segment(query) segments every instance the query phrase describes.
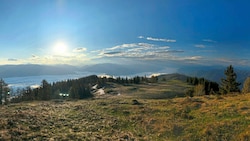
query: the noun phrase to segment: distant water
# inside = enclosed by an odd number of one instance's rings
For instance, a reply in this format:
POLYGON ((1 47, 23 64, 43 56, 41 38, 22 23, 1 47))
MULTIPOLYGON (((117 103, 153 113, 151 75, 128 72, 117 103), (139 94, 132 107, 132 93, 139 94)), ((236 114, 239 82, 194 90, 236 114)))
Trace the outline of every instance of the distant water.
POLYGON ((19 88, 34 87, 41 85, 42 80, 45 80, 50 83, 61 81, 67 80, 70 79, 77 79, 83 77, 85 77, 91 75, 91 73, 87 73, 87 72, 85 73, 74 74, 60 75, 45 75, 35 76, 17 77, 3 78, 3 80, 7 83, 9 87, 13 88, 15 90, 19 88))
MULTIPOLYGON (((15 77, 3 78, 6 83, 7 83, 9 87, 11 87, 14 91, 20 88, 33 87, 37 87, 41 85, 42 80, 45 80, 50 83, 67 80, 70 79, 76 79, 88 76, 95 74, 95 75, 102 76, 102 75, 106 76, 105 74, 101 73, 81 72, 79 72, 74 74, 60 75, 47 75, 33 76, 19 77, 15 77)), ((152 75, 154 73, 152 72, 142 72, 144 73, 140 73, 131 75, 121 76, 122 77, 126 77, 143 76, 148 76, 148 77, 152 75)), ((116 77, 115 75, 114 77, 116 77)))

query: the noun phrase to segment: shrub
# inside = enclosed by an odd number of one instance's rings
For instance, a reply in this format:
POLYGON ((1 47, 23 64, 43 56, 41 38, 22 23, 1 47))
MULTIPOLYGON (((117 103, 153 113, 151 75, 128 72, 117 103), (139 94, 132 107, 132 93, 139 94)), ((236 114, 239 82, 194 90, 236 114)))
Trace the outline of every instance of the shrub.
POLYGON ((205 89, 204 85, 200 84, 199 84, 195 86, 194 89, 194 95, 196 96, 200 96, 205 95, 205 89))
POLYGON ((242 93, 246 94, 244 93, 249 93, 250 91, 250 77, 247 77, 249 78, 245 78, 247 79, 245 80, 243 85, 242 92, 242 93))

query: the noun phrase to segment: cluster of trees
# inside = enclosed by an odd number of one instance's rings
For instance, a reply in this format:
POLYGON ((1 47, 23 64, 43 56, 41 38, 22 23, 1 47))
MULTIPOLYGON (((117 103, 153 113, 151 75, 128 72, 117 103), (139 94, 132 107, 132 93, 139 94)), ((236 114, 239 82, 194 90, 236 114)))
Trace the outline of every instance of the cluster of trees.
POLYGON ((93 75, 91 76, 90 76, 74 80, 69 80, 57 82, 55 82, 51 84, 44 80, 41 82, 41 86, 32 90, 30 87, 28 87, 18 92, 18 96, 12 99, 12 102, 28 101, 33 100, 44 100, 59 99, 59 98, 67 96, 68 98, 75 99, 83 99, 93 97, 92 88, 93 85, 98 84, 99 88, 105 86, 107 82, 110 82, 122 84, 137 84, 149 82, 157 82, 157 77, 153 77, 149 78, 145 77, 141 77, 137 76, 132 78, 123 78, 119 77, 115 79, 113 78, 102 77, 102 78, 95 76, 97 75, 93 75))
POLYGON ((195 87, 190 89, 187 91, 187 95, 193 97, 191 96, 198 95, 205 95, 214 94, 218 92, 219 90, 219 85, 218 83, 207 80, 205 78, 189 77, 187 79, 187 83, 188 83, 195 86, 195 87))
MULTIPOLYGON (((239 86, 242 84, 238 82, 237 81, 237 74, 236 74, 232 65, 231 65, 227 67, 227 68, 224 72, 224 73, 226 77, 221 79, 221 85, 217 84, 219 83, 209 81, 204 79, 205 78, 189 77, 187 78, 187 82, 190 84, 195 85, 194 88, 189 89, 186 91, 186 95, 190 96, 199 95, 218 94, 222 94, 239 93, 241 92, 239 86)), ((248 77, 245 81, 242 89, 242 93, 249 93, 250 91, 250 77, 248 77)))
POLYGON ((14 102, 26 101, 33 100, 45 100, 58 99, 64 96, 69 96, 69 98, 76 99, 80 99, 89 98, 93 96, 91 92, 91 86, 99 82, 99 78, 97 76, 93 75, 94 76, 90 76, 74 80, 68 80, 59 82, 55 82, 51 84, 49 83, 45 80, 43 80, 41 86, 32 90, 29 86, 18 93, 21 93, 16 97, 11 100, 14 102))
POLYGON ((119 77, 115 78, 117 79, 111 78, 105 78, 107 77, 100 78, 102 82, 102 83, 111 82, 117 83, 120 84, 134 84, 149 83, 156 83, 158 81, 158 77, 153 76, 149 78, 145 76, 144 77, 136 76, 131 78, 125 77, 127 78, 119 77))

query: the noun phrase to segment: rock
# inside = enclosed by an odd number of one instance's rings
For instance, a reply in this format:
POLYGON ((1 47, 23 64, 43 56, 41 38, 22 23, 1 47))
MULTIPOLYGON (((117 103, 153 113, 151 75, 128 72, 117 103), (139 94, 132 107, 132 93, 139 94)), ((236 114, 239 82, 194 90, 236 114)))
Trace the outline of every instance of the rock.
POLYGON ((141 105, 141 103, 140 102, 136 100, 132 100, 132 105, 141 105))

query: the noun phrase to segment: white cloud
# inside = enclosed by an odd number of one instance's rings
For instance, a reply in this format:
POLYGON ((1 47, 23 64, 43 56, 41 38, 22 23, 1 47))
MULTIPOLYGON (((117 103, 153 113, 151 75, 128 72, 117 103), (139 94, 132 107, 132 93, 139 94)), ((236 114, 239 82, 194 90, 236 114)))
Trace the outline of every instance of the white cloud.
POLYGON ((170 39, 156 38, 150 37, 146 37, 147 40, 155 41, 168 42, 176 42, 176 40, 170 39))
POLYGON ((173 54, 177 54, 185 52, 182 50, 170 50, 170 47, 168 46, 159 46, 154 44, 142 43, 132 43, 130 44, 125 44, 119 45, 109 48, 107 48, 98 52, 97 52, 100 57, 104 57, 113 58, 111 57, 120 58, 134 58, 142 60, 170 60, 174 59, 174 58, 173 54))
POLYGON ((217 43, 218 42, 210 39, 204 39, 201 41, 213 43, 217 43))
POLYGON ((159 47, 159 49, 169 49, 171 47, 167 46, 161 46, 163 47, 159 47))
POLYGON ((139 39, 143 39, 145 37, 143 36, 138 36, 139 39))
POLYGON ((197 61, 203 58, 202 56, 192 56, 187 58, 186 59, 186 60, 190 60, 197 61))
POLYGON ((156 45, 145 43, 133 43, 129 44, 125 44, 119 45, 109 48, 105 49, 107 50, 111 50, 109 51, 114 50, 122 50, 130 48, 138 48, 138 47, 147 49, 150 48, 154 47, 156 45))
POLYGON ((206 46, 202 44, 198 44, 196 45, 195 46, 195 47, 200 48, 206 48, 206 46))
POLYGON ((177 41, 173 39, 157 38, 151 37, 138 36, 139 39, 144 39, 152 41, 166 42, 170 42, 173 43, 177 41))

